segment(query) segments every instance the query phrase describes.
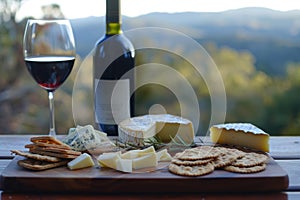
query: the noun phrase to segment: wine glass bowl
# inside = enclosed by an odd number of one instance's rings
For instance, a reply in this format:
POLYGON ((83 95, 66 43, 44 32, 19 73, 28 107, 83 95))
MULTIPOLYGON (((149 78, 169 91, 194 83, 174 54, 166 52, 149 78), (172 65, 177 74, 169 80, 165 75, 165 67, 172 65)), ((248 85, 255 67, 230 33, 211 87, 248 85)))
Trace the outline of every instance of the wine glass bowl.
POLYGON ((75 49, 75 42, 71 26, 69 20, 28 20, 25 30, 23 42, 24 57, 27 68, 31 75, 38 84, 47 91, 50 105, 50 130, 49 135, 56 137, 54 114, 54 92, 67 78, 71 72, 74 64, 76 54, 75 49))

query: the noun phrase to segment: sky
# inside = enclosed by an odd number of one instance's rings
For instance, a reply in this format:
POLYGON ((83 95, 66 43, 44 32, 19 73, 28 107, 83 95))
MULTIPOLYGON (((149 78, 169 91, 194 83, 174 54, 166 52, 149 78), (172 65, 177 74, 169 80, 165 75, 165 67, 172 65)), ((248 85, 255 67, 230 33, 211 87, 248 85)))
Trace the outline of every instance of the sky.
MULTIPOLYGON (((190 11, 199 12, 216 12, 246 7, 263 7, 281 11, 295 10, 300 10, 300 1, 296 0, 121 0, 122 14, 130 17, 134 17, 152 12, 169 12, 169 13, 190 11)), ((59 4, 64 15, 69 19, 80 18, 92 16, 101 16, 105 15, 105 0, 23 0, 21 8, 16 17, 20 19, 26 16, 33 16, 37 18, 42 15, 41 8, 42 5, 47 5, 53 3, 59 4)))

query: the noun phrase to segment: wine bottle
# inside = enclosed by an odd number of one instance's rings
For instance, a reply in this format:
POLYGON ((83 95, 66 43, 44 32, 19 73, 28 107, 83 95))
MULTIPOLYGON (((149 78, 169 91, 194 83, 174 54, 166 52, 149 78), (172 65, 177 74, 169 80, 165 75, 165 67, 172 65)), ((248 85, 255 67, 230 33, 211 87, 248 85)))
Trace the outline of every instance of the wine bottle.
POLYGON ((94 110, 96 127, 105 132, 110 136, 118 136, 118 128, 117 124, 123 120, 134 115, 134 93, 133 93, 135 82, 135 72, 134 68, 135 64, 134 60, 135 52, 132 43, 125 36, 122 32, 121 25, 120 0, 106 0, 106 33, 96 44, 93 57, 94 101, 94 110))

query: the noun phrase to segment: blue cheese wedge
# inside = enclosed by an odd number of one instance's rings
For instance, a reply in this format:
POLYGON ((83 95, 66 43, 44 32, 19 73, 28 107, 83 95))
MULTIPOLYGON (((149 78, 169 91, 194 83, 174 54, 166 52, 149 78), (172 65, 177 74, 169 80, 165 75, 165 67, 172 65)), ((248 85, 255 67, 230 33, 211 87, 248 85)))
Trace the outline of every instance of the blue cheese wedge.
POLYGON ((155 136, 165 143, 170 143, 168 142, 174 141, 178 143, 183 143, 189 145, 193 143, 195 135, 192 122, 190 120, 177 116, 166 114, 160 114, 158 115, 146 115, 127 119, 121 122, 118 127, 119 136, 119 140, 124 143, 131 143, 138 146, 144 146, 149 138, 151 138, 155 136))
POLYGON ((75 128, 70 128, 69 131, 68 135, 63 139, 63 142, 68 145, 74 150, 79 151, 84 151, 100 147, 104 145, 108 148, 116 145, 108 139, 106 133, 93 129, 95 128, 91 125, 87 125, 85 126, 78 126, 75 128))
POLYGON ((252 124, 248 123, 226 123, 228 124, 223 124, 215 125, 210 128, 210 137, 213 143, 236 145, 247 147, 266 152, 269 152, 269 134, 268 134, 262 130, 252 124))

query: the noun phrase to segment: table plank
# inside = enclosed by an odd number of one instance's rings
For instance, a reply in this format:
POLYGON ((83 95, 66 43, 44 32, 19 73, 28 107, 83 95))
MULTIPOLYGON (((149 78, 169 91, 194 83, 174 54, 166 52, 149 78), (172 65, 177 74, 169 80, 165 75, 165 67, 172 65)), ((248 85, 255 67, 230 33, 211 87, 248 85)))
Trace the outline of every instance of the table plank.
POLYGON ((300 191, 300 166, 300 160, 276 160, 277 163, 288 173, 289 179, 289 185, 288 190, 291 191, 300 191))
MULTIPOLYGON (((11 154, 10 150, 14 149, 21 150, 25 150, 27 149, 23 146, 26 144, 30 143, 30 138, 38 135, 0 135, 0 159, 11 159, 15 156, 11 154)), ((64 135, 58 135, 57 138, 59 139, 61 138, 66 136, 64 135)))
POLYGON ((270 154, 273 158, 278 159, 300 159, 300 137, 292 136, 279 136, 277 137, 271 137, 270 140, 270 154))
MULTIPOLYGON (((0 158, 0 188, 2 188, 2 182, 1 175, 3 171, 8 165, 11 161, 10 159, 5 159, 1 160, 0 158)), ((0 199, 1 200, 1 197, 0 199)))

